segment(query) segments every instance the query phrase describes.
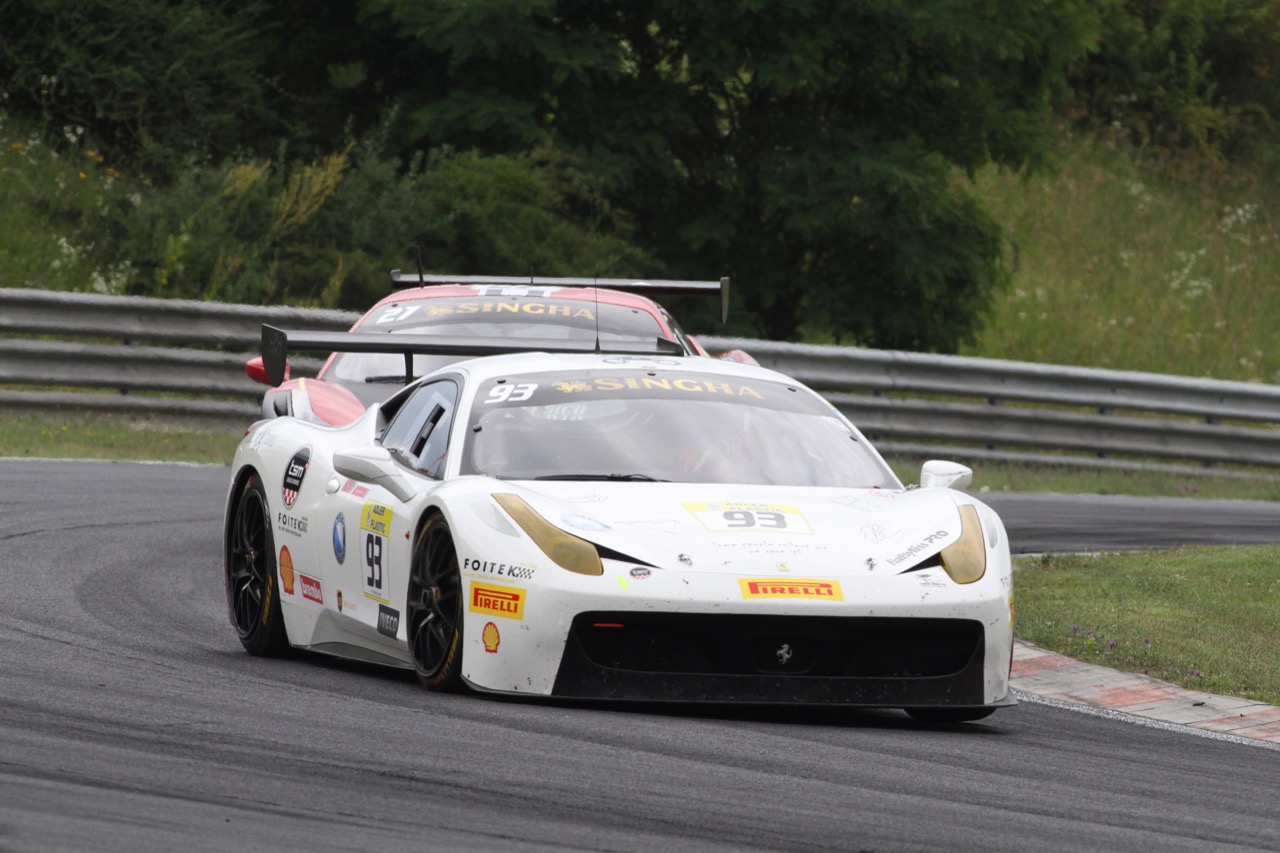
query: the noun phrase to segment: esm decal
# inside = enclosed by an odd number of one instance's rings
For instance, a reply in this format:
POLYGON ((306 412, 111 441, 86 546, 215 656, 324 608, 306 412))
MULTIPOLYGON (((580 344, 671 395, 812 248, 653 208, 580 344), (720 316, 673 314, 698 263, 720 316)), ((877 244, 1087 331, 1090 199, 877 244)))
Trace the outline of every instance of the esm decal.
POLYGON ((296 452, 286 467, 283 478, 282 489, 282 495, 286 507, 292 507, 297 498, 308 467, 312 448, 308 446, 301 449, 296 452))

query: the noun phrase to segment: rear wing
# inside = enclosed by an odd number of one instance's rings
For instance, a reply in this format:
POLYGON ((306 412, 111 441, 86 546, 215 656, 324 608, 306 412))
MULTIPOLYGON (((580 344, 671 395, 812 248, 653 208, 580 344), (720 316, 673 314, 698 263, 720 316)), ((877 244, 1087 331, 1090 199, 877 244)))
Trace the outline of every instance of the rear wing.
POLYGON ((423 286, 452 284, 506 286, 586 288, 604 288, 641 295, 721 295, 721 323, 727 321, 730 287, 730 278, 726 276, 717 281, 616 279, 608 278, 564 278, 523 276, 466 276, 405 273, 395 268, 391 273, 392 290, 423 286))
POLYGON ((261 333, 260 349, 267 378, 273 387, 284 382, 289 351, 318 353, 347 352, 403 354, 405 360, 406 384, 412 380, 412 358, 414 354, 472 357, 522 352, 595 353, 642 355, 683 356, 685 352, 679 343, 658 337, 599 341, 572 341, 549 339, 506 339, 502 341, 477 342, 474 338, 383 333, 283 330, 264 324, 261 333))

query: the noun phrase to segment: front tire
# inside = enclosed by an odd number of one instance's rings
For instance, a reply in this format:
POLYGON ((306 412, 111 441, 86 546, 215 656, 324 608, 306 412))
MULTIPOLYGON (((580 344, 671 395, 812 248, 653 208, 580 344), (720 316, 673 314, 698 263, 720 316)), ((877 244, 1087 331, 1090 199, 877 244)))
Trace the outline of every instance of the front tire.
POLYGON ((255 656, 281 656, 287 652, 289 645, 280 605, 276 563, 270 513, 261 479, 255 474, 247 482, 239 497, 228 534, 225 564, 226 583, 230 618, 246 651, 255 656))
POLYGON ((427 689, 444 692, 459 692, 465 688, 461 675, 463 651, 462 586, 456 551, 448 524, 441 515, 435 514, 426 521, 419 533, 414 548, 407 603, 408 633, 411 654, 419 680, 427 689))

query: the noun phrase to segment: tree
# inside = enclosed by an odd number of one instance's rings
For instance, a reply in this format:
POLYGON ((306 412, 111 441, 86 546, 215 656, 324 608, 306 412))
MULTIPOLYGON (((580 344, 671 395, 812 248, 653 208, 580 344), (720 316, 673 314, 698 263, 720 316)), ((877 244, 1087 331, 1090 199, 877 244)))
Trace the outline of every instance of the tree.
POLYGON ((680 277, 733 275, 738 296, 736 330, 785 340, 804 332, 875 346, 950 351, 970 336, 1005 272, 1000 232, 957 178, 990 162, 1016 168, 1036 163, 1046 148, 1052 95, 1070 61, 1085 49, 1089 32, 1080 0, 788 0, 506 0, 461 4, 440 0, 362 0, 363 21, 412 44, 419 65, 437 72, 402 89, 412 144, 474 146, 490 152, 516 150, 548 142, 575 155, 603 182, 614 204, 633 213, 640 243, 680 277))

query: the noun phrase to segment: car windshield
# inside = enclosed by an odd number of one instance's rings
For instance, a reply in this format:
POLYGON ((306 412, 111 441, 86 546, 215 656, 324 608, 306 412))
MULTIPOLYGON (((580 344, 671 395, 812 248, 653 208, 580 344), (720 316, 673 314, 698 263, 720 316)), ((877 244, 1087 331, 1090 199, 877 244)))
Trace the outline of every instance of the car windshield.
POLYGON ((514 479, 653 481, 859 487, 898 485, 894 476, 829 405, 800 388, 766 380, 682 371, 621 371, 585 375, 531 374, 492 380, 478 389, 466 433, 462 473, 514 479))
MULTIPOLYGON (((510 339, 542 339, 573 341, 611 340, 668 337, 654 315, 642 309, 578 299, 558 299, 541 296, 479 295, 472 297, 438 297, 388 304, 363 321, 357 331, 464 337, 478 341, 510 339)), ((404 384, 405 356, 392 353, 338 353, 322 378, 349 386, 360 396, 360 384, 404 384)), ((410 373, 418 377, 458 360, 463 356, 429 356, 414 354, 410 373)), ((372 392, 371 399, 382 399, 386 389, 372 392)))

